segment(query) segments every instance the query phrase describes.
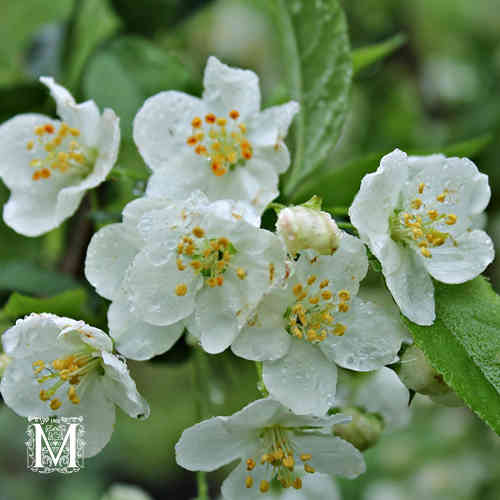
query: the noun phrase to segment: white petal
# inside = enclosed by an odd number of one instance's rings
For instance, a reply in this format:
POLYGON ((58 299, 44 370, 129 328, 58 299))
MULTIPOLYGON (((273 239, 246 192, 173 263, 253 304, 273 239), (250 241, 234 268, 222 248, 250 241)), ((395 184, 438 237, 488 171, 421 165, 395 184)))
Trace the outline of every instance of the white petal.
POLYGON ((202 283, 201 278, 188 269, 181 271, 177 269, 175 253, 171 255, 162 265, 155 265, 148 256, 147 251, 143 249, 135 258, 127 273, 125 280, 126 292, 131 305, 131 312, 143 320, 154 325, 171 325, 187 317, 193 312, 195 303, 195 296, 202 283), (183 296, 176 296, 176 286, 184 283, 187 287, 187 293, 183 296))
MULTIPOLYGON (((224 481, 221 488, 221 492, 224 500, 259 500, 264 497, 273 499, 272 492, 262 494, 259 489, 260 480, 265 479, 269 480, 270 475, 265 465, 262 465, 257 459, 255 468, 249 473, 246 469, 246 465, 243 461, 232 471, 224 481), (251 476, 253 480, 253 484, 252 488, 247 488, 245 484, 247 476, 251 476)), ((257 453, 250 449, 245 454, 245 456, 257 458, 257 453)))
POLYGON ((263 366, 263 380, 271 396, 276 399, 296 413, 305 414, 324 415, 333 406, 335 397, 337 377, 337 369, 335 364, 327 359, 317 347, 303 340, 293 339, 288 353, 282 359, 275 361, 264 361, 263 366))
POLYGON ((258 307, 252 322, 252 326, 245 326, 231 346, 232 351, 238 356, 254 361, 273 360, 279 359, 287 353, 290 347, 291 337, 284 328, 283 313, 288 304, 284 301, 288 297, 278 289, 276 289, 264 298, 258 307), (284 300, 281 298, 284 294, 284 300))
POLYGON ((181 436, 175 447, 177 464, 189 470, 193 470, 212 471, 241 457, 245 449, 248 445, 247 434, 235 432, 227 425, 227 420, 232 417, 222 417, 218 416, 201 422, 185 430, 181 436))
POLYGON ((409 248, 401 248, 401 258, 399 262, 399 266, 394 272, 388 273, 384 272, 387 286, 401 311, 408 319, 420 325, 431 325, 435 320, 434 287, 432 281, 420 257, 416 254, 414 250, 409 248))
POLYGON ((233 221, 241 219, 241 218, 255 227, 260 227, 260 218, 254 207, 246 201, 238 201, 227 199, 220 199, 210 204, 210 211, 218 217, 233 221))
POLYGON ((294 436, 293 441, 296 450, 300 451, 300 453, 308 453, 312 455, 312 459, 308 462, 318 472, 327 474, 331 476, 341 475, 350 478, 354 478, 366 471, 366 468, 363 456, 356 448, 349 443, 337 437, 322 435, 306 435, 294 436))
POLYGON ((36 138, 34 131, 35 127, 47 124, 51 124, 55 127, 59 127, 59 122, 41 114, 22 114, 16 116, 5 122, 0 127, 0 150, 1 154, 0 169, 0 175, 7 187, 12 190, 17 187, 22 188, 30 188, 35 184, 32 178, 34 170, 30 165, 30 161, 36 158, 37 155, 34 150, 28 151, 27 146, 28 142, 36 138))
POLYGON ((408 176, 407 155, 398 149, 382 158, 380 166, 376 172, 365 176, 362 181, 360 189, 349 210, 349 215, 352 223, 359 232, 361 238, 368 243, 373 253, 380 259, 380 251, 386 244, 385 240, 389 233, 389 217, 397 207, 400 197, 401 190, 408 176))
POLYGON ((187 140, 192 134, 192 120, 196 117, 203 117, 207 111, 203 102, 199 99, 177 91, 167 91, 155 95, 146 100, 134 119, 133 130, 134 141, 148 166, 154 170, 166 166, 169 161, 176 161, 177 156, 185 157, 188 153, 197 159, 196 155, 187 144, 187 140))
POLYGON ((353 294, 356 294, 359 288, 359 283, 366 275, 368 268, 368 260, 364 244, 361 240, 346 233, 342 233, 339 247, 333 255, 317 255, 311 251, 302 252, 302 254, 297 262, 296 271, 297 280, 304 282, 312 275, 317 276, 316 285, 326 278, 330 282, 328 288, 335 294, 340 290, 345 289, 349 291, 353 294))
POLYGON ((204 78, 204 89, 203 98, 209 108, 219 115, 225 116, 232 110, 237 110, 243 120, 260 110, 260 99, 259 80, 257 76, 254 72, 230 67, 222 63, 216 58, 212 56, 208 60, 205 71, 204 78))
POLYGON ((85 265, 85 275, 87 279, 96 289, 97 293, 102 296, 111 300, 115 298, 119 291, 127 269, 138 252, 141 243, 136 234, 128 229, 123 223, 117 223, 106 226, 93 235, 87 250, 85 265))
POLYGON ((253 433, 264 427, 278 423, 282 416, 283 407, 279 402, 270 397, 254 400, 242 409, 228 418, 227 423, 233 433, 245 433, 249 436, 253 436, 253 433))
POLYGON ((224 286, 214 288, 204 287, 198 295, 196 303, 195 319, 198 329, 202 332, 201 337, 201 345, 206 352, 213 354, 220 353, 230 346, 237 336, 240 330, 239 320, 237 310, 243 307, 244 299, 241 286, 235 280, 225 279, 224 286))
POLYGON ((396 361, 398 352, 401 346, 402 340, 397 320, 382 309, 368 302, 364 302, 356 297, 351 301, 349 311, 345 313, 339 313, 335 318, 347 327, 345 334, 339 337, 330 335, 320 344, 320 348, 328 358, 345 368, 358 371, 370 371, 396 361))
POLYGON ((368 412, 380 414, 384 419, 384 423, 385 427, 394 428, 402 427, 408 424, 410 417, 410 413, 408 404, 409 400, 409 393, 407 389, 393 370, 384 367, 371 374, 367 374, 362 380, 354 397, 353 405, 362 407, 368 412))
POLYGON ((472 279, 482 273, 493 260, 495 255, 493 243, 491 239, 484 231, 478 230, 466 232, 456 240, 456 246, 453 244, 445 246, 432 248, 431 254, 431 258, 424 259, 424 264, 428 272, 436 279, 445 283, 456 284, 463 283, 472 279))
POLYGON ((170 349, 179 338, 183 331, 183 325, 181 321, 170 326, 156 326, 141 320, 131 313, 130 308, 126 297, 119 296, 113 301, 108 310, 108 319, 110 334, 115 341, 116 349, 123 355, 130 359, 139 360, 146 360, 163 353, 170 349))
POLYGON ((262 147, 269 146, 273 148, 280 145, 286 137, 289 128, 294 117, 299 111, 299 104, 293 100, 284 104, 268 108, 255 115, 248 124, 248 136, 251 143, 262 147))
POLYGON ((102 355, 104 366, 105 374, 101 381, 104 392, 108 398, 116 404, 131 417, 136 418, 144 419, 148 417, 150 412, 148 404, 142 396, 138 393, 136 385, 130 374, 126 364, 114 355, 104 351, 102 355))
POLYGON ((278 500, 341 500, 340 492, 333 478, 325 474, 314 473, 316 474, 307 474, 302 477, 302 488, 298 490, 291 488, 282 491, 282 493, 276 493, 274 497, 278 500))
POLYGON ((62 329, 58 337, 58 343, 65 343, 73 346, 74 350, 79 350, 83 347, 81 344, 85 344, 96 350, 112 352, 113 348, 113 344, 111 339, 108 335, 98 328, 92 327, 81 321, 70 324, 62 329))
POLYGON ((169 202, 167 200, 160 198, 155 198, 143 197, 134 200, 127 204, 123 210, 122 214, 123 218, 123 222, 129 230, 137 230, 139 224, 143 216, 149 212, 162 209, 167 207, 169 202))
POLYGON ((86 146, 95 146, 99 139, 99 129, 100 113, 94 101, 86 101, 77 105, 72 95, 63 87, 55 82, 53 78, 49 77, 41 77, 40 81, 49 88, 51 94, 57 105, 57 114, 69 125, 80 130, 82 140, 86 146))

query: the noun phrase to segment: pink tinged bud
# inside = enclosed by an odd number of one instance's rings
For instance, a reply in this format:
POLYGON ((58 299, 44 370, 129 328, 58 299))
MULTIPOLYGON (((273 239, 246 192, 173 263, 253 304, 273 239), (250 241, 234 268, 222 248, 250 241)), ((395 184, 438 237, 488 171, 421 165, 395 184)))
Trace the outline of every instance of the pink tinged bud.
POLYGON ((290 254, 294 255, 302 250, 311 249, 322 255, 331 255, 338 247, 341 235, 341 233, 335 222, 328 213, 318 210, 302 206, 295 206, 282 209, 279 214, 277 224, 277 232, 283 239, 290 254))

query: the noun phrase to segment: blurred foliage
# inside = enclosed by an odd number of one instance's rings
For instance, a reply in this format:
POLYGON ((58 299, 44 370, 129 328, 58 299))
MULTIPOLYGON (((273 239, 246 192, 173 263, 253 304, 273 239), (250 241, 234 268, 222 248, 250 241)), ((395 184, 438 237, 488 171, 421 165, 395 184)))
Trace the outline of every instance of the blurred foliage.
MULTIPOLYGON (((0 223, 0 327, 6 328, 16 317, 41 308, 86 319, 105 328, 104 311, 108 303, 90 291, 83 277, 82 263, 91 230, 118 220, 125 204, 143 193, 148 172, 130 139, 133 117, 145 98, 168 88, 200 94, 202 68, 211 53, 229 63, 251 68, 259 73, 265 105, 281 104, 294 95, 287 72, 299 66, 308 92, 312 76, 329 67, 329 53, 312 61, 293 61, 283 55, 277 27, 266 9, 276 3, 263 0, 59 0, 49 2, 4 0, 0 4, 0 122, 20 112, 54 113, 54 105, 36 79, 42 74, 52 74, 79 98, 94 98, 100 107, 113 107, 120 115, 124 136, 119 159, 108 180, 71 220, 58 229, 40 238, 24 238, 0 223)), ((500 242, 500 93, 497 86, 500 78, 499 0, 472 2, 465 0, 343 0, 356 72, 346 122, 339 140, 340 126, 320 144, 327 152, 323 170, 292 189, 289 197, 301 202, 320 189, 327 206, 348 205, 365 173, 376 168, 380 156, 396 147, 412 152, 441 152, 474 157, 480 169, 490 175, 493 197, 489 210, 489 231, 500 242), (398 34, 407 37, 404 46, 398 34)), ((141 424, 120 414, 111 443, 79 473, 69 476, 44 476, 25 471, 25 421, 0 405, 0 499, 96 500, 117 480, 141 485, 156 498, 190 499, 196 495, 192 475, 175 464, 173 447, 182 430, 198 420, 193 382, 195 364, 189 344, 184 337, 175 349, 151 363, 129 363, 139 388, 151 405, 152 415, 141 424)), ((367 452, 368 472, 355 481, 341 481, 345 500, 410 500, 425 497, 435 500, 497 500, 500 487, 500 440, 467 409, 440 408, 417 395, 413 404, 415 416, 410 428, 384 436, 379 445, 367 452)), ((203 390, 210 403, 204 416, 232 413, 257 396, 255 367, 226 353, 209 358, 202 368, 207 383, 203 390)), ((215 499, 223 472, 210 475, 215 499)), ((292 12, 291 22, 308 29, 310 37, 315 31, 292 12)), ((500 288, 500 270, 492 266, 493 287, 500 288)), ((9 191, 0 186, 0 203, 6 203, 9 191)), ((283 0, 278 3, 293 10, 297 2, 283 0)), ((316 166, 316 151, 307 151, 309 161, 316 166)), ((324 2, 303 2, 309 10, 324 2)))

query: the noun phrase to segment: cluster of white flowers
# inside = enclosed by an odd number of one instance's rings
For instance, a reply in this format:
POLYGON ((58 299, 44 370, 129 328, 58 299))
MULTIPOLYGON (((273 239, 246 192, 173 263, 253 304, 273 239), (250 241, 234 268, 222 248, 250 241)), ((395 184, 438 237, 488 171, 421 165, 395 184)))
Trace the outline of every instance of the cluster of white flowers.
MULTIPOLYGON (((207 353, 219 353, 230 347, 235 355, 259 363, 266 398, 253 402, 232 416, 211 418, 186 430, 176 446, 177 463, 190 470, 210 471, 237 460, 241 461, 223 484, 222 495, 229 500, 259 498, 261 492, 276 498, 320 498, 323 487, 337 495, 331 476, 355 477, 364 471, 362 450, 384 429, 408 423, 408 391, 388 365, 396 362, 403 342, 408 341, 395 316, 356 295, 368 270, 367 245, 381 264, 388 287, 403 314, 421 325, 431 324, 435 318, 432 278, 448 283, 461 283, 479 275, 493 259, 493 246, 486 233, 472 228, 472 217, 484 211, 490 196, 488 181, 469 160, 440 156, 412 158, 397 150, 383 158, 378 172, 367 175, 348 214, 361 239, 340 230, 329 214, 310 204, 284 208, 279 214, 276 233, 260 228, 260 215, 278 194, 278 175, 288 169, 291 159, 283 138, 300 106, 293 102, 261 111, 258 78, 252 71, 230 68, 211 56, 206 67, 202 100, 173 90, 148 98, 134 120, 134 140, 152 172, 145 196, 125 206, 122 222, 105 226, 93 236, 86 256, 85 275, 100 295, 112 301, 108 313, 110 336, 83 323, 46 314, 32 315, 20 321, 1 337, 8 360, 0 387, 6 403, 21 415, 84 414, 91 436, 86 455, 96 454, 109 439, 113 425, 115 403, 134 417, 147 417, 148 406, 139 395, 121 356, 145 361, 170 349, 186 329, 207 353), (308 490, 304 496, 281 496, 280 487, 308 490)), ((6 222, 23 234, 36 235, 51 229, 74 212, 85 191, 103 181, 115 161, 119 142, 118 120, 109 109, 101 117, 93 101, 77 105, 69 94, 50 79, 43 79, 55 97, 62 123, 37 115, 20 115, 0 127, 0 149, 4 151, 0 174, 13 193, 3 212, 6 222)))

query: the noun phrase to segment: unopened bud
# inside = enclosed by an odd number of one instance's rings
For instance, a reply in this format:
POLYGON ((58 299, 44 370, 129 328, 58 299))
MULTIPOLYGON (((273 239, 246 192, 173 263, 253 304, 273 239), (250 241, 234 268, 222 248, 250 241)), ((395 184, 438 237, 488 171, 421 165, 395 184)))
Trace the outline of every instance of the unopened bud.
POLYGON ((302 250, 311 249, 322 255, 330 255, 338 248, 341 235, 341 232, 335 222, 329 214, 318 209, 302 206, 286 207, 279 212, 277 224, 277 232, 283 239, 290 254, 294 256, 302 250))
POLYGON ((408 388, 425 395, 434 396, 448 394, 451 390, 444 381, 441 375, 432 367, 422 351, 416 345, 411 345, 405 351, 401 357, 400 363, 399 374, 400 379, 408 388))
POLYGON ((375 445, 379 439, 383 429, 383 424, 379 417, 373 414, 363 412, 355 408, 341 409, 341 413, 353 417, 349 423, 337 424, 333 427, 333 433, 337 436, 349 442, 359 450, 363 451, 375 445))
POLYGON ((11 360, 5 353, 0 353, 0 377, 2 376, 11 360))

